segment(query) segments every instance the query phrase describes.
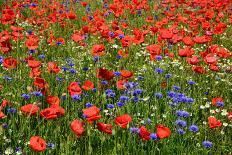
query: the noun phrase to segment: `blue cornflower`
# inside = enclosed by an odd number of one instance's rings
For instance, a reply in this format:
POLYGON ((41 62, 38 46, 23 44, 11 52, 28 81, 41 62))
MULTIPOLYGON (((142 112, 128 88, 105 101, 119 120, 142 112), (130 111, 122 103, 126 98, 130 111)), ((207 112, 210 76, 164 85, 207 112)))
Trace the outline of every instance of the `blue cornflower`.
POLYGON ((139 102, 139 98, 135 96, 133 99, 134 102, 139 102))
POLYGON ((127 102, 129 99, 129 97, 127 96, 120 96, 119 100, 122 102, 127 102))
POLYGON ((70 68, 69 71, 71 74, 75 74, 77 72, 74 68, 70 68))
POLYGON ((10 107, 7 109, 8 114, 9 113, 16 113, 17 112, 16 108, 10 107))
POLYGON ((191 98, 187 98, 187 101, 185 102, 189 103, 193 103, 194 101, 195 100, 191 98))
POLYGON ((173 98, 176 96, 176 92, 173 91, 169 91, 167 94, 168 97, 173 98))
POLYGON ((114 108, 114 104, 107 104, 107 108, 109 109, 113 109, 114 108))
POLYGON ((104 80, 102 80, 101 83, 103 85, 107 85, 108 83, 108 81, 104 80))
POLYGON ((155 133, 151 133, 150 136, 151 140, 156 141, 154 140, 158 140, 158 135, 155 133))
POLYGON ((164 72, 165 71, 161 68, 156 68, 155 71, 159 74, 164 72))
POLYGON ((55 148, 55 144, 51 143, 47 143, 46 146, 47 149, 54 149, 55 148))
POLYGON ((163 97, 163 95, 162 94, 158 92, 159 93, 155 93, 154 96, 159 99, 163 97))
POLYGON ((2 64, 4 60, 4 57, 2 56, 0 56, 0 64, 2 64))
POLYGON ((93 106, 93 104, 89 102, 84 105, 88 108, 93 106))
POLYGON ((116 56, 117 59, 121 59, 123 57, 119 55, 116 56))
POLYGON ((121 34, 117 37, 120 39, 126 38, 125 37, 125 36, 121 34))
POLYGON ((7 81, 11 81, 13 78, 9 76, 3 76, 3 79, 7 81))
POLYGON ((165 74, 165 78, 170 78, 172 75, 173 74, 165 74))
POLYGON ((61 66, 61 68, 64 72, 65 71, 69 70, 67 67, 63 66, 61 66))
POLYGON ((212 148, 213 144, 212 142, 206 140, 202 142, 202 145, 206 148, 212 148))
POLYGON ((70 97, 74 100, 72 101, 80 101, 81 100, 81 96, 79 95, 73 95, 70 97))
POLYGON ((22 154, 22 148, 20 147, 16 147, 15 150, 16 154, 22 154))
POLYGON ((115 34, 113 32, 109 32, 108 35, 110 37, 114 37, 115 34))
POLYGON ((44 56, 46 55, 42 54, 38 56, 40 59, 44 59, 46 57, 44 56))
POLYGON ((149 124, 151 123, 151 119, 149 118, 147 118, 146 123, 149 124))
MULTIPOLYGON (((91 10, 89 5, 87 5, 86 8, 86 12, 90 12, 90 10, 91 10)), ((93 16, 89 16, 90 20, 94 19, 93 18, 93 16), (90 17, 91 17, 91 18, 90 19, 90 17)))
POLYGON ((92 91, 95 92, 98 90, 95 88, 93 88, 92 91))
POLYGON ((94 62, 97 62, 101 59, 97 56, 94 57, 94 62))
POLYGON ((218 107, 224 107, 225 106, 224 102, 220 101, 217 101, 216 104, 218 107))
POLYGON ((32 54, 36 52, 37 51, 33 49, 29 49, 28 52, 30 54, 32 54))
POLYGON ((83 67, 82 70, 84 71, 88 71, 90 69, 87 67, 83 67))
POLYGON ((199 130, 198 126, 194 125, 191 125, 189 128, 189 130, 195 133, 199 131, 199 130))
POLYGON ((33 32, 32 30, 28 30, 27 32, 30 36, 33 32))
POLYGON ((142 12, 142 10, 137 10, 138 17, 139 16, 141 16, 142 12))
POLYGON ((118 102, 116 103, 118 107, 123 107, 124 105, 124 103, 120 102, 118 102))
POLYGON ((76 65, 75 64, 70 62, 69 64, 68 62, 68 66, 72 67, 76 65))
POLYGON ((115 74, 114 75, 118 77, 119 76, 121 75, 121 72, 117 71, 113 73, 115 74))
POLYGON ((3 123, 2 126, 3 129, 7 129, 9 127, 7 123, 3 123))
POLYGON ((204 92, 205 95, 208 95, 210 93, 208 92, 204 92))
POLYGON ((157 20, 159 19, 157 14, 156 16, 155 14, 154 19, 157 20))
POLYGON ((26 99, 30 99, 30 95, 28 94, 22 94, 21 96, 25 99, 28 100, 26 99))
POLYGON ((130 130, 131 133, 134 134, 138 134, 140 131, 140 129, 135 127, 131 127, 130 130))
POLYGON ((186 121, 180 120, 176 120, 176 122, 175 123, 180 126, 183 127, 187 126, 187 125, 186 121))
POLYGON ((188 116, 189 118, 189 113, 185 111, 183 111, 177 110, 175 114, 181 117, 187 118, 188 116))
POLYGON ((192 80, 190 80, 186 82, 190 85, 192 85, 196 84, 196 82, 192 80))
POLYGON ((142 81, 143 79, 144 81, 144 77, 142 76, 137 76, 137 79, 142 81))
POLYGON ((104 8, 108 8, 108 4, 105 3, 103 6, 104 8))
POLYGON ((89 16, 88 18, 91 22, 94 18, 93 16, 89 16))
POLYGON ((176 130, 177 133, 181 135, 185 134, 185 131, 183 129, 179 128, 176 130))
POLYGON ((35 91, 31 93, 33 95, 37 97, 39 97, 43 96, 42 92, 40 91, 35 91))
POLYGON ((62 77, 56 77, 56 80, 59 81, 63 81, 65 79, 62 77))
POLYGON ((133 92, 134 97, 135 96, 143 93, 143 90, 141 89, 135 89, 133 92))
POLYGON ((161 61, 162 60, 162 56, 158 55, 154 58, 158 61, 161 61))
POLYGON ((176 86, 174 84, 173 89, 178 91, 179 90, 182 88, 178 86, 176 86))

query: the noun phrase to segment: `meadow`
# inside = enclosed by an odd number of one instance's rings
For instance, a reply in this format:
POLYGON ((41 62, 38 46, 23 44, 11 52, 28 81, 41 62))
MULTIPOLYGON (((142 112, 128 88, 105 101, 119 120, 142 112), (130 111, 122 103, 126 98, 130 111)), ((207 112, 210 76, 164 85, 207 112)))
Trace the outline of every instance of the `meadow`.
POLYGON ((29 155, 34 154, 62 155, 83 154, 100 154, 115 155, 119 154, 180 155, 232 155, 232 149, 232 15, 232 1, 226 0, 82 0, 0 0, 0 7, 0 150, 0 154, 6 155, 15 154, 29 155))

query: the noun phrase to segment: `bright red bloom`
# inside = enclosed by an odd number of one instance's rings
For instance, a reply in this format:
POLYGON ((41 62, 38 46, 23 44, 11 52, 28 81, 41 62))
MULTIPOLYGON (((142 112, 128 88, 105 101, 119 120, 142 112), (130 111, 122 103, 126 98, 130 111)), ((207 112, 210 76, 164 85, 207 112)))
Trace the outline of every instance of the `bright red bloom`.
POLYGON ((212 99, 212 104, 213 106, 217 106, 217 102, 224 102, 224 99, 221 97, 216 97, 212 99))
POLYGON ((208 116, 208 124, 210 128, 216 128, 222 126, 222 124, 220 120, 218 120, 214 117, 210 116, 209 118, 208 116))
POLYGON ((4 101, 3 99, 0 107, 1 108, 5 108, 8 104, 9 106, 9 102, 8 101, 4 99, 4 101))
POLYGON ((36 105, 32 104, 28 104, 23 106, 19 109, 23 112, 22 113, 29 115, 36 115, 39 110, 39 107, 36 105))
POLYGON ((131 78, 133 76, 133 72, 126 70, 121 70, 121 76, 125 78, 131 78))
POLYGON ((97 120, 101 118, 100 114, 99 116, 100 110, 98 107, 94 106, 91 107, 87 108, 82 110, 84 115, 89 123, 93 123, 92 122, 97 120))
POLYGON ((193 71, 196 73, 203 74, 208 72, 205 70, 206 69, 200 66, 193 66, 192 68, 192 72, 193 71))
POLYGON ((32 147, 30 148, 37 152, 42 152, 46 150, 46 143, 44 139, 39 136, 32 136, 30 139, 30 145, 28 146, 32 147))
POLYGON ((143 126, 141 126, 140 128, 139 135, 141 139, 142 137, 142 140, 150 140, 150 132, 143 126))
POLYGON ((78 95, 82 93, 82 91, 78 83, 76 82, 71 82, 69 86, 68 85, 68 89, 70 96, 77 95, 78 95))
POLYGON ((110 124, 106 124, 99 122, 97 124, 97 129, 102 132, 109 134, 112 134, 112 125, 110 124))
POLYGON ((34 80, 34 85, 41 89, 45 88, 47 84, 45 80, 42 78, 36 77, 34 80))
POLYGON ((87 80, 83 83, 85 84, 81 87, 85 90, 92 90, 94 87, 94 83, 92 81, 88 80, 87 80))
POLYGON ((182 39, 182 40, 185 45, 192 46, 195 44, 193 40, 191 39, 192 38, 187 36, 182 39))
POLYGON ((48 72, 51 73, 57 73, 55 74, 59 73, 60 69, 55 62, 48 62, 48 72))
POLYGON ((17 60, 13 58, 9 57, 9 58, 4 59, 3 63, 3 67, 10 69, 12 69, 16 68, 17 64, 17 60))
POLYGON ((127 128, 127 126, 132 120, 131 116, 127 114, 126 114, 119 116, 115 118, 115 123, 122 128, 127 128))
POLYGON ((187 60, 188 64, 195 65, 199 62, 199 61, 198 57, 194 55, 195 56, 190 57, 192 58, 187 58, 187 60))
POLYGON ((92 50, 92 55, 95 56, 103 56, 104 54, 105 46, 102 44, 98 44, 100 45, 93 45, 92 50))
POLYGON ((1 110, 0 112, 0 119, 2 119, 6 117, 5 115, 1 110))
POLYGON ((121 89, 119 90, 124 89, 125 89, 125 85, 124 87, 125 83, 129 82, 126 80, 118 80, 116 84, 118 89, 121 89))
POLYGON ((77 137, 79 137, 83 135, 85 131, 84 127, 83 122, 82 122, 79 120, 76 119, 72 121, 70 125, 71 130, 74 132, 77 137))
POLYGON ((58 96, 47 96, 47 98, 46 99, 48 104, 52 105, 57 104, 55 105, 59 105, 59 103, 60 101, 58 96))
POLYGON ((29 67, 32 68, 37 68, 41 66, 41 62, 36 60, 28 60, 27 62, 29 67))
POLYGON ((164 30, 160 30, 160 34, 161 38, 166 39, 171 39, 173 35, 169 30, 163 29, 164 30))
POLYGON ((106 80, 110 80, 114 78, 114 74, 113 71, 108 70, 103 68, 99 68, 97 71, 97 78, 106 80))
POLYGON ((171 130, 169 128, 162 125, 157 125, 156 129, 158 137, 161 139, 169 137, 171 134, 171 130))
POLYGON ((53 119, 63 116, 65 112, 65 110, 61 107, 58 105, 54 104, 50 106, 51 107, 45 109, 40 112, 40 116, 46 119, 53 119))
POLYGON ((232 118, 232 112, 228 112, 227 116, 230 121, 232 118))
POLYGON ((194 54, 194 50, 190 48, 187 47, 183 49, 180 49, 178 53, 180 55, 178 56, 184 57, 188 57, 193 55, 194 54))
POLYGON ((32 68, 32 69, 29 75, 31 78, 35 77, 39 77, 41 74, 42 73, 39 67, 37 68, 32 68))

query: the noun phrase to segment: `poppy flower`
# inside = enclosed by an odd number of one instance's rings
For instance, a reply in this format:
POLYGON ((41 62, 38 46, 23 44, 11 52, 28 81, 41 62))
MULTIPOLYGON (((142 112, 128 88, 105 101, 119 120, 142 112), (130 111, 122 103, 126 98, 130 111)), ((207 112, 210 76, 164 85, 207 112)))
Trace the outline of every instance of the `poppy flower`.
POLYGON ((173 35, 169 30, 165 29, 161 30, 160 31, 160 35, 162 39, 171 39, 173 35))
POLYGON ((210 128, 216 128, 222 126, 222 124, 220 120, 218 120, 214 117, 210 116, 209 118, 208 116, 208 124, 210 128))
MULTIPOLYGON (((232 112, 228 112, 227 116, 230 121, 232 118, 232 112)), ((1 118, 1 117, 0 116, 0 118, 1 118)))
POLYGON ((187 36, 182 39, 182 40, 185 45, 189 46, 193 46, 194 45, 194 41, 191 39, 192 38, 187 36))
POLYGON ((85 90, 92 90, 94 87, 94 83, 92 81, 88 80, 87 80, 83 83, 85 84, 81 87, 85 90))
POLYGON ((125 85, 124 87, 125 83, 129 82, 126 80, 118 80, 116 84, 117 88, 121 90, 126 88, 125 87, 125 85))
POLYGON ((127 51, 119 50, 118 53, 118 55, 124 58, 128 57, 128 55, 129 55, 127 51))
POLYGON ((142 140, 150 140, 150 132, 143 126, 141 126, 139 131, 139 135, 142 140))
POLYGON ((93 123, 92 122, 97 120, 101 118, 100 114, 99 116, 100 110, 98 107, 94 106, 91 107, 87 108, 82 110, 84 115, 89 123, 93 123))
POLYGON ((6 116, 1 110, 0 112, 0 119, 2 119, 6 117, 6 116))
POLYGON ((157 134, 160 139, 167 138, 171 135, 171 130, 169 128, 162 125, 157 125, 156 129, 157 133, 157 134))
POLYGON ((133 72, 126 70, 121 70, 120 73, 121 71, 121 76, 125 78, 131 78, 133 76, 133 72))
POLYGON ((36 60, 28 60, 27 62, 29 67, 32 68, 37 68, 41 66, 41 62, 36 60))
POLYGON ((152 44, 154 45, 149 45, 145 48, 148 50, 150 54, 159 55, 160 55, 162 50, 161 46, 157 44, 152 44))
POLYGON ((28 104, 23 106, 19 109, 23 112, 22 113, 29 115, 36 115, 39 110, 39 107, 36 105, 32 104, 28 104))
POLYGON ((67 12, 69 13, 66 13, 67 18, 70 19, 76 19, 77 18, 76 14, 72 12, 67 12))
POLYGON ((70 125, 71 130, 74 132, 77 137, 79 137, 83 135, 85 131, 83 122, 82 122, 79 120, 76 119, 72 121, 70 125))
POLYGON ((51 73, 57 73, 55 74, 59 73, 60 69, 55 62, 48 62, 48 72, 51 73))
POLYGON ((210 70, 217 72, 220 70, 219 66, 212 64, 210 64, 210 70))
POLYGON ((59 105, 59 103, 60 101, 58 96, 47 96, 47 98, 46 99, 48 104, 51 105, 55 105, 53 104, 59 105))
POLYGON ((110 124, 106 124, 99 122, 97 124, 97 129, 100 131, 111 135, 112 133, 112 125, 110 124))
POLYGON ((45 88, 46 86, 46 81, 42 78, 36 77, 34 80, 34 85, 41 89, 45 88))
POLYGON ((214 54, 210 53, 212 54, 208 54, 204 57, 204 61, 208 64, 217 64, 217 59, 214 54))
POLYGON ((30 139, 30 145, 29 145, 31 149, 37 152, 42 152, 46 150, 46 143, 44 139, 39 136, 32 136, 30 139))
POLYGON ((72 40, 76 42, 77 43, 78 43, 84 40, 85 39, 84 36, 81 35, 77 33, 74 33, 71 38, 72 38, 72 40))
POLYGON ((29 77, 33 78, 34 77, 39 77, 41 74, 42 73, 39 67, 35 68, 32 68, 31 73, 30 71, 29 77))
POLYGON ((82 91, 78 83, 76 82, 71 82, 67 89, 68 89, 70 96, 77 95, 81 94, 82 92, 82 91))
POLYGON ((1 104, 0 108, 4 108, 9 105, 9 102, 7 100, 3 99, 1 104))
POLYGON ((16 68, 17 64, 17 60, 13 58, 10 57, 3 60, 3 67, 7 68, 8 69, 12 69, 16 68))
POLYGON ((192 71, 194 71, 196 73, 202 74, 207 73, 206 69, 200 66, 194 66, 192 67, 192 71))
POLYGON ((40 116, 46 119, 53 119, 63 116, 65 112, 65 110, 61 107, 58 105, 54 104, 50 106, 51 107, 45 109, 40 112, 40 116))
POLYGON ((192 58, 187 58, 187 63, 192 65, 196 65, 199 61, 198 57, 194 55, 195 56, 190 57, 192 58))
POLYGON ((28 38, 25 43, 26 43, 26 46, 30 49, 34 50, 38 48, 39 44, 39 40, 37 36, 32 36, 28 38))
POLYGON ((120 116, 119 116, 115 118, 115 123, 122 128, 127 128, 127 126, 132 120, 131 116, 127 115, 129 114, 125 114, 120 116))
POLYGON ((114 74, 113 71, 108 70, 103 68, 99 68, 98 70, 97 68, 97 78, 106 80, 110 80, 114 78, 114 74))
POLYGON ((212 99, 212 104, 213 106, 217 106, 217 102, 224 102, 224 99, 221 97, 216 97, 212 99))
POLYGON ((104 54, 105 46, 102 44, 98 44, 100 45, 93 45, 92 50, 92 55, 95 56, 103 56, 104 54))
POLYGON ((184 57, 188 57, 193 55, 194 54, 194 50, 190 48, 187 47, 183 49, 180 49, 178 53, 180 55, 178 56, 184 57))

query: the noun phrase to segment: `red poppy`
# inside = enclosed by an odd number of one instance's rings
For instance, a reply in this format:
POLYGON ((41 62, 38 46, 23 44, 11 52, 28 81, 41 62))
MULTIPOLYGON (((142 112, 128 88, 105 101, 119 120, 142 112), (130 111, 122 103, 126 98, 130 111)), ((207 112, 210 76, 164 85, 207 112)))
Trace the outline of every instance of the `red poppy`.
POLYGON ((115 118, 115 123, 122 128, 127 128, 127 126, 132 120, 131 116, 127 114, 126 114, 119 116, 115 118))
POLYGON ((47 84, 45 80, 42 78, 36 77, 34 80, 34 85, 41 89, 45 88, 47 84))
POLYGON ((78 43, 84 40, 85 39, 84 36, 81 35, 77 33, 74 33, 71 38, 72 38, 72 40, 78 43))
POLYGON ((0 112, 0 119, 2 119, 6 117, 6 116, 1 110, 0 112))
POLYGON ((187 47, 183 49, 180 49, 178 53, 180 55, 178 56, 184 57, 188 57, 193 55, 194 54, 194 50, 190 48, 187 47))
POLYGON ((1 104, 0 108, 5 108, 8 104, 9 106, 9 102, 7 100, 3 99, 1 104))
POLYGON ((170 31, 166 29, 162 29, 161 31, 160 29, 160 34, 161 38, 166 39, 171 39, 173 35, 171 31, 170 33, 170 31))
POLYGON ((157 135, 160 139, 167 138, 171 135, 171 130, 169 128, 162 125, 157 125, 156 129, 157 133, 157 135))
POLYGON ((99 116, 100 110, 98 107, 94 106, 91 107, 87 108, 82 110, 84 115, 89 123, 93 123, 92 122, 97 120, 101 118, 100 114, 99 116))
POLYGON ((37 68, 32 68, 32 69, 29 76, 32 78, 35 77, 39 77, 41 74, 42 73, 39 67, 37 68))
POLYGON ((217 72, 220 70, 219 66, 212 64, 210 64, 210 70, 217 72))
POLYGON ((228 112, 227 116, 230 121, 232 118, 232 112, 228 112))
POLYGON ((40 116, 46 119, 53 119, 63 116, 65 112, 65 110, 61 107, 58 105, 54 104, 50 106, 51 107, 45 109, 40 112, 40 116))
POLYGON ((97 68, 97 78, 106 80, 110 80, 114 78, 114 74, 113 71, 108 70, 103 68, 99 68, 98 70, 97 68))
POLYGON ((119 90, 124 89, 125 89, 125 85, 124 87, 125 83, 129 82, 126 80, 118 80, 116 84, 118 89, 121 89, 119 90))
POLYGON ((193 66, 192 68, 192 72, 193 71, 196 73, 203 74, 208 72, 205 70, 206 69, 200 66, 193 66))
POLYGON ((224 102, 224 99, 221 97, 216 97, 212 99, 212 104, 213 106, 217 106, 217 102, 224 102))
POLYGON ((34 36, 30 36, 26 41, 26 45, 28 48, 33 50, 38 48, 39 44, 39 40, 38 37, 33 35, 34 36))
POLYGON ((104 55, 105 46, 102 44, 98 44, 100 45, 93 45, 92 50, 92 55, 95 56, 100 56, 104 55))
POLYGON ((22 113, 29 115, 36 115, 39 110, 39 107, 36 105, 32 104, 28 104, 23 106, 19 109, 23 112, 22 113))
POLYGON ((157 44, 152 44, 154 45, 150 45, 145 48, 149 51, 150 54, 159 55, 160 55, 162 50, 161 46, 157 44))
POLYGON ((28 146, 32 147, 30 148, 37 152, 42 152, 46 150, 46 143, 44 139, 39 136, 32 136, 30 139, 30 145, 28 146))
POLYGON ((85 84, 81 87, 85 90, 92 90, 94 87, 94 83, 92 81, 88 80, 87 80, 83 83, 85 84))
POLYGON ((126 70, 121 70, 121 76, 125 78, 131 78, 133 76, 133 72, 126 70))
POLYGON ((60 101, 58 96, 47 96, 47 98, 46 99, 48 104, 51 105, 55 105, 53 104, 59 105, 59 103, 60 101))
POLYGON ((73 120, 70 125, 71 130, 74 132, 77 137, 79 137, 83 135, 85 131, 83 122, 80 122, 82 121, 75 119, 77 120, 73 120))
POLYGON ((187 58, 187 60, 188 64, 195 65, 199 62, 199 61, 198 57, 194 55, 195 56, 190 57, 192 58, 187 58))
POLYGON ((208 54, 204 57, 204 61, 208 64, 217 64, 217 59, 215 55, 211 53, 209 54, 208 54))
POLYGON ((64 38, 60 37, 56 39, 56 43, 61 43, 63 46, 65 43, 65 42, 64 38))
POLYGON ((119 50, 118 53, 119 57, 120 56, 124 58, 129 56, 127 55, 129 55, 127 51, 119 50))
POLYGON ((9 58, 4 59, 3 63, 3 67, 10 69, 12 69, 16 68, 17 64, 17 60, 13 58, 9 57, 9 58))
POLYGON ((67 89, 68 89, 70 96, 77 95, 81 94, 82 92, 82 91, 78 83, 76 82, 71 82, 67 89))
POLYGON ((222 126, 222 124, 220 120, 218 120, 214 117, 210 116, 209 118, 208 116, 208 124, 210 128, 216 128, 222 126))
POLYGON ((143 126, 141 126, 139 131, 139 135, 141 139, 142 137, 142 140, 150 140, 150 132, 143 126))
POLYGON ((28 60, 27 62, 29 67, 32 68, 37 68, 41 66, 41 62, 36 60, 28 60))
POLYGON ((72 12, 67 12, 69 13, 66 13, 67 18, 70 19, 77 19, 77 18, 76 14, 72 12))
POLYGON ((99 122, 97 124, 97 129, 102 132, 109 134, 112 134, 112 125, 110 124, 106 124, 99 122))
POLYGON ((48 62, 48 72, 51 73, 57 73, 55 74, 59 73, 60 69, 55 62, 48 62))
POLYGON ((189 46, 193 46, 194 45, 194 41, 191 39, 192 38, 187 36, 182 39, 182 40, 185 45, 189 46))
POLYGON ((121 39, 122 47, 129 47, 131 45, 133 38, 129 36, 125 36, 125 37, 121 39))

